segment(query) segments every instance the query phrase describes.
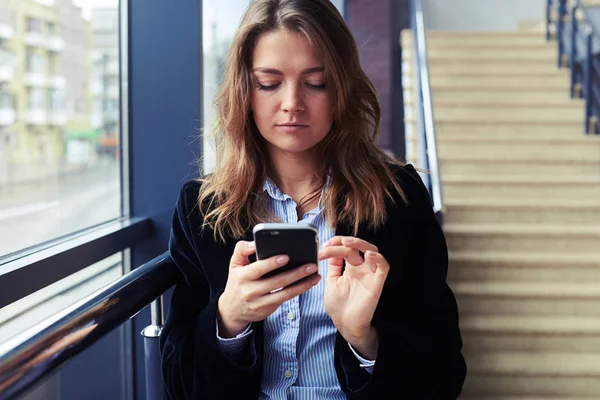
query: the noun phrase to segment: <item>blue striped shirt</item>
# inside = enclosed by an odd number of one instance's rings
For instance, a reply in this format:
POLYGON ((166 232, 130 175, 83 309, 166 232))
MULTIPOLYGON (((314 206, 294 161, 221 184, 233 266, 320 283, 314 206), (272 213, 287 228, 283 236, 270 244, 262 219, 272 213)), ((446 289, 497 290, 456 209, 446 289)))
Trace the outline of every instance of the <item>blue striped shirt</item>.
MULTIPOLYGON (((319 262, 319 272, 323 277, 319 283, 303 294, 283 303, 276 311, 264 320, 264 360, 260 399, 283 400, 302 400, 307 399, 342 400, 347 398, 340 388, 334 365, 334 345, 337 330, 324 308, 324 291, 328 265, 327 259, 319 262)), ((323 243, 335 236, 335 230, 326 223, 321 201, 317 207, 309 211, 299 221, 297 213, 297 205, 291 197, 281 192, 271 179, 267 179, 264 184, 264 190, 268 195, 270 207, 282 223, 308 223, 317 227, 319 234, 319 243, 323 243)), ((236 357, 244 347, 250 346, 252 330, 249 328, 235 338, 227 339, 219 338, 219 346, 229 355, 236 357)), ((350 347, 363 366, 371 373, 375 362, 361 357, 350 347)), ((252 359, 256 358, 253 346, 249 350, 252 354, 252 359)))

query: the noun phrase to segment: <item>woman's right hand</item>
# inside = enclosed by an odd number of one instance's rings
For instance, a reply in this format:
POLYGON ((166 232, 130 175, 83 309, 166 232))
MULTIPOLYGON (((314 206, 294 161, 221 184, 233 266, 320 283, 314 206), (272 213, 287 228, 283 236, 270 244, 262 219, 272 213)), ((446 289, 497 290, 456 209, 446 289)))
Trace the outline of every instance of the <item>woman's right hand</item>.
POLYGON ((218 308, 217 317, 219 325, 219 335, 224 338, 234 337, 245 330, 250 323, 264 319, 274 312, 282 303, 308 290, 319 282, 321 276, 317 274, 305 281, 292 285, 296 281, 313 274, 317 271, 317 264, 308 264, 265 279, 261 279, 263 275, 285 265, 289 260, 288 255, 280 255, 250 263, 249 256, 256 252, 254 242, 240 241, 236 244, 229 268, 229 274, 225 289, 218 301, 218 308))

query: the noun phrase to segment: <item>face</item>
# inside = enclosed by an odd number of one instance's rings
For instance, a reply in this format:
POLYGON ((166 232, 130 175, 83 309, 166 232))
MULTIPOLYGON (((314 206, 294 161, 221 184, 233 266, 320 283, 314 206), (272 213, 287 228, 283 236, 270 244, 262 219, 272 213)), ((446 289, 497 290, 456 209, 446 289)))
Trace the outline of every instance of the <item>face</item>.
POLYGON ((282 30, 261 34, 252 53, 252 71, 253 85, 251 102, 253 116, 258 129, 268 144, 270 154, 278 152, 290 155, 307 153, 327 135, 333 122, 332 113, 333 106, 331 90, 325 79, 325 67, 323 61, 303 34, 282 30))

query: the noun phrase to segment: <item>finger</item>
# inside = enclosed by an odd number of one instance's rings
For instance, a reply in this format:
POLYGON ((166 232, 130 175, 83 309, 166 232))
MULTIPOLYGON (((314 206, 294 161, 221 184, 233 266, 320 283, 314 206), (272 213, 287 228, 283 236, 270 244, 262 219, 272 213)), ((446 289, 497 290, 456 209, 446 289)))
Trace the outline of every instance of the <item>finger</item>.
POLYGON ((343 272, 344 262, 344 258, 340 257, 333 257, 328 259, 328 267, 327 278, 328 280, 335 279, 342 276, 343 272))
POLYGON ((270 293, 257 299, 258 308, 260 308, 271 305, 279 305, 286 301, 291 299, 305 292, 315 286, 321 279, 321 274, 316 274, 313 276, 289 286, 283 288, 283 289, 273 293, 270 293))
POLYGON ((264 275, 269 272, 281 267, 285 265, 289 262, 289 256, 285 255, 277 255, 266 259, 257 261, 251 264, 245 268, 243 272, 245 279, 250 281, 254 281, 260 279, 264 275))
POLYGON ((322 247, 324 248, 330 246, 337 246, 342 245, 358 249, 364 253, 368 250, 378 252, 378 247, 362 239, 354 237, 348 236, 335 236, 324 243, 322 247))
POLYGON ((370 250, 365 253, 365 263, 373 273, 375 273, 377 269, 377 253, 370 251, 370 250))
POLYGON ((361 265, 365 262, 358 252, 358 250, 349 247, 343 246, 329 246, 322 249, 319 253, 319 260, 327 259, 333 257, 340 257, 345 259, 349 263, 356 266, 361 265))
POLYGON ((318 268, 316 264, 307 264, 294 269, 263 280, 256 281, 257 289, 257 294, 262 295, 289 286, 303 278, 305 278, 317 272, 318 268))
POLYGON ((365 256, 366 261, 371 268, 373 272, 380 274, 387 274, 389 270, 389 264, 383 255, 380 253, 368 251, 365 256))
POLYGON ((378 248, 374 245, 362 239, 357 238, 353 237, 344 237, 342 240, 342 244, 345 246, 360 250, 361 252, 366 253, 366 251, 371 251, 378 252, 378 248))
POLYGON ((246 241, 237 241, 232 257, 230 261, 230 268, 245 266, 250 264, 249 256, 256 252, 255 243, 246 241))

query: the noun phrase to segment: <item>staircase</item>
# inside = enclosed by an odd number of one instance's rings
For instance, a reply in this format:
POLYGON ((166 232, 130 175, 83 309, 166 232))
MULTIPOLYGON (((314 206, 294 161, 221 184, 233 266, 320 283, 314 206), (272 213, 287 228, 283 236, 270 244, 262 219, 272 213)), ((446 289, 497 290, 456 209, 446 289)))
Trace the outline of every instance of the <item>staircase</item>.
MULTIPOLYGON (((569 99, 569 70, 557 68, 557 44, 546 42, 542 31, 494 32, 457 32, 427 31, 429 71, 444 203, 444 227, 450 256, 449 283, 458 299, 468 373, 461 399, 476 400, 588 400, 600 398, 600 136, 584 136, 584 101, 569 99)), ((413 37, 409 29, 401 34, 407 129, 407 162, 423 166, 417 151, 416 107, 412 104, 415 81, 413 37)))

